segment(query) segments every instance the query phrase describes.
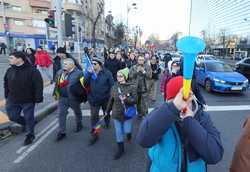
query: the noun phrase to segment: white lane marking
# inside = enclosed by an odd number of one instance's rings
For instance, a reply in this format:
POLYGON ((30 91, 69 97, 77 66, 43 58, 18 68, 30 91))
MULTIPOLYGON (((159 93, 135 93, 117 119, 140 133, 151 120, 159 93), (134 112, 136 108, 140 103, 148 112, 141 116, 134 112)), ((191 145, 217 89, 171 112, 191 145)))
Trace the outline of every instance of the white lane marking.
POLYGON ((24 152, 13 162, 17 164, 18 163, 19 163, 24 159, 35 149, 51 134, 54 130, 57 130, 55 129, 59 126, 58 124, 56 125, 50 129, 48 129, 50 130, 46 133, 38 140, 32 145, 24 152))
MULTIPOLYGON (((38 139, 48 130, 56 124, 58 120, 56 119, 54 119, 50 124, 39 133, 36 135, 37 140, 38 139)), ((16 151, 17 154, 21 154, 28 146, 23 146, 16 151)))
POLYGON ((206 110, 207 111, 213 111, 217 112, 222 111, 237 111, 250 110, 250 106, 248 105, 241 105, 235 106, 235 105, 233 106, 208 106, 206 110))

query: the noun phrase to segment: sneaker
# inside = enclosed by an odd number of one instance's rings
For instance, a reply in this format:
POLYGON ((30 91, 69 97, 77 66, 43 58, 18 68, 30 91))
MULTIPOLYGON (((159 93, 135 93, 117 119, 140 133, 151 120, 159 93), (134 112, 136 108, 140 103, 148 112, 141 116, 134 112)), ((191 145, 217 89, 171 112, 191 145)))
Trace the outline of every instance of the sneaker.
POLYGON ((24 146, 30 145, 32 142, 33 144, 33 142, 35 138, 35 136, 30 134, 28 134, 25 139, 24 142, 24 146))
POLYGON ((81 131, 83 129, 83 125, 81 124, 77 124, 75 132, 77 133, 81 131))
POLYGON ((66 134, 64 133, 59 132, 57 135, 56 141, 58 142, 62 140, 66 137, 66 134))

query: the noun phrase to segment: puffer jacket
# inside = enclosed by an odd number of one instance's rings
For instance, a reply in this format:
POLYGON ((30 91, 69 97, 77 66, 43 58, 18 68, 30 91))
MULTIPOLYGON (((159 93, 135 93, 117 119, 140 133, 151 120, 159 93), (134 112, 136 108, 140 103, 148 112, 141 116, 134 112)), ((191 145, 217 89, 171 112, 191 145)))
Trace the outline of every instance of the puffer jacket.
POLYGON ((112 114, 113 118, 118 120, 122 121, 126 120, 126 117, 124 115, 124 110, 125 110, 124 106, 121 102, 120 98, 119 97, 120 93, 118 91, 118 86, 121 90, 122 95, 128 96, 127 97, 124 101, 125 106, 127 107, 136 104, 137 97, 136 92, 135 85, 131 84, 133 83, 129 83, 121 84, 117 83, 112 87, 111 92, 111 96, 107 107, 107 111, 110 112, 112 109, 112 114))
POLYGON ((35 55, 35 65, 42 67, 48 67, 52 64, 52 60, 48 53, 46 51, 42 50, 43 51, 37 51, 35 55))

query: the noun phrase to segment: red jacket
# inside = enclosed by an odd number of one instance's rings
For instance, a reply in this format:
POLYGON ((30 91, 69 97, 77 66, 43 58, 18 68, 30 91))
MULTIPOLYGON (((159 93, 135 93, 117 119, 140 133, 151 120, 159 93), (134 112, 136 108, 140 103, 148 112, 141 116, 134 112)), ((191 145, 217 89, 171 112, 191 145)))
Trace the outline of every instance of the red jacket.
POLYGON ((49 67, 52 63, 51 57, 49 55, 46 51, 42 50, 43 51, 37 51, 35 55, 35 65, 42 67, 49 67))

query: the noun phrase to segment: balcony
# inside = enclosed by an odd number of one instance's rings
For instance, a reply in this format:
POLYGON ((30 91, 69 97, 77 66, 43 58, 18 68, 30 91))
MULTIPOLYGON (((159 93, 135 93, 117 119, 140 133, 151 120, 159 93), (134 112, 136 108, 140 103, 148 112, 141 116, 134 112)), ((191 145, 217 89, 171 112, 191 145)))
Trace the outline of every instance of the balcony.
POLYGON ((47 0, 29 0, 30 6, 33 7, 46 8, 47 9, 51 8, 51 3, 47 0))
POLYGON ((69 2, 65 2, 64 5, 64 9, 70 11, 74 11, 80 13, 84 12, 83 11, 80 4, 73 3, 69 2))

